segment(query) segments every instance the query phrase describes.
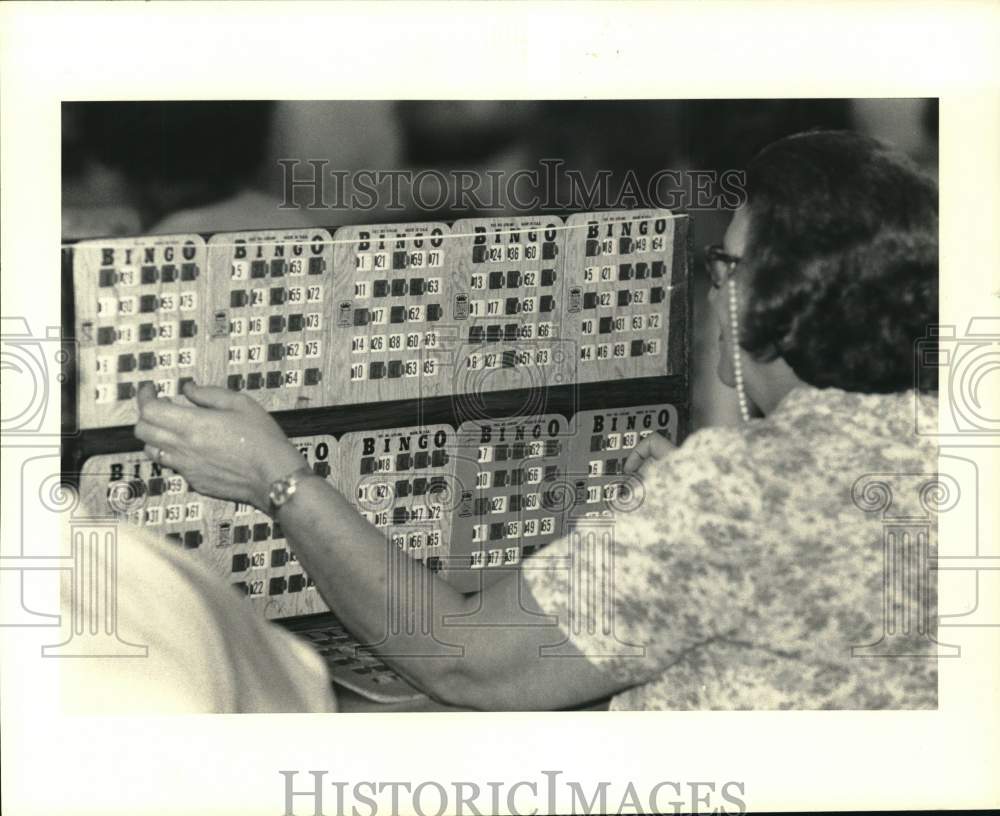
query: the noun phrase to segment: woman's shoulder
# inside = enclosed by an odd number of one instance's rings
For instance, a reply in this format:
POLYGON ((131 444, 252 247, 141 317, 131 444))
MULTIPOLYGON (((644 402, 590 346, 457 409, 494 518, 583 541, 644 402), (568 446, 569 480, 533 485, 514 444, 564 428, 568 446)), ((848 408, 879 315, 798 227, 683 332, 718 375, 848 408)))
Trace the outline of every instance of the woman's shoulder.
POLYGON ((754 483, 752 475, 758 465, 750 454, 751 446, 750 439, 744 429, 726 426, 714 426, 695 431, 677 448, 641 473, 644 481, 656 489, 672 488, 667 492, 676 492, 677 488, 688 489, 700 484, 705 485, 741 482, 754 483))
POLYGON ((704 428, 692 434, 678 450, 676 462, 679 466, 689 461, 708 468, 739 464, 755 470, 766 470, 781 467, 784 460, 796 460, 806 451, 819 462, 829 453, 841 454, 846 447, 860 452, 888 446, 910 448, 916 455, 935 446, 935 441, 917 432, 914 417, 917 411, 935 411, 931 419, 936 419, 936 401, 912 391, 884 394, 846 392, 838 389, 801 386, 788 393, 768 416, 735 427, 723 426, 704 428))
MULTIPOLYGON (((693 432, 677 449, 640 473, 647 496, 662 505, 683 502, 693 517, 713 516, 746 517, 761 507, 779 486, 804 496, 822 496, 834 475, 886 470, 886 462, 922 464, 934 453, 932 440, 917 435, 913 428, 913 394, 857 394, 831 389, 804 387, 792 390, 769 416, 736 426, 713 426, 693 432)), ((774 513, 781 505, 770 502, 774 513)))
POLYGON ((681 446, 642 470, 638 474, 644 496, 644 507, 631 520, 638 521, 654 517, 670 539, 676 540, 691 536, 703 540, 706 525, 729 525, 750 521, 759 514, 761 476, 759 463, 752 454, 746 433, 737 427, 713 427, 698 430, 686 439, 681 446))

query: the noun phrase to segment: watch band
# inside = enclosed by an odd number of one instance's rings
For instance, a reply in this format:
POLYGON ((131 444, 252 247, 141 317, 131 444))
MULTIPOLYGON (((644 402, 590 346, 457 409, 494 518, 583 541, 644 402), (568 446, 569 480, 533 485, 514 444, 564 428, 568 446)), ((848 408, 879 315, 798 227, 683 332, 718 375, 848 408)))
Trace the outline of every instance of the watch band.
POLYGON ((297 491, 299 484, 305 479, 311 477, 319 478, 308 465, 304 465, 287 475, 272 482, 268 493, 270 514, 273 519, 280 509, 288 503, 297 491))

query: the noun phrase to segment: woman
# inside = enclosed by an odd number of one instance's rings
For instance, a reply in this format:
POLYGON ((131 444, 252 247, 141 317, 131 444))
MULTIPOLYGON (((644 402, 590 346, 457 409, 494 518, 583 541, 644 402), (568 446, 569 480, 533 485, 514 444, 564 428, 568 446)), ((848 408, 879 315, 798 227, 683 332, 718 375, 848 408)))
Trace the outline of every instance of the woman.
MULTIPOLYGON (((852 501, 852 486, 870 474, 933 474, 937 450, 913 432, 913 344, 937 318, 937 195, 934 183, 880 144, 850 132, 818 132, 786 138, 763 151, 747 169, 748 204, 735 214, 722 246, 707 250, 722 346, 717 374, 738 391, 745 418, 752 403, 766 416, 735 429, 712 428, 696 433, 677 451, 653 436, 628 461, 643 479, 645 498, 641 508, 615 518, 613 547, 558 542, 526 560, 520 573, 474 596, 464 596, 396 551, 325 481, 304 475, 277 516, 288 539, 334 612, 363 641, 378 642, 386 630, 386 576, 402 565, 432 589, 435 638, 446 645, 434 659, 394 657, 384 646, 385 659, 432 696, 454 704, 485 708, 562 708, 613 695, 612 708, 831 708, 936 707, 936 662, 926 656, 933 631, 913 632, 895 652, 919 656, 865 659, 883 639, 883 520, 852 501)), ((302 468, 301 457, 268 414, 250 399, 221 389, 190 386, 185 393, 196 407, 175 406, 143 390, 136 433, 150 455, 182 473, 197 491, 268 507, 271 484, 302 468)), ((890 600, 889 609, 935 618, 933 591, 890 600)), ((918 510, 918 496, 893 496, 895 510, 918 510)))

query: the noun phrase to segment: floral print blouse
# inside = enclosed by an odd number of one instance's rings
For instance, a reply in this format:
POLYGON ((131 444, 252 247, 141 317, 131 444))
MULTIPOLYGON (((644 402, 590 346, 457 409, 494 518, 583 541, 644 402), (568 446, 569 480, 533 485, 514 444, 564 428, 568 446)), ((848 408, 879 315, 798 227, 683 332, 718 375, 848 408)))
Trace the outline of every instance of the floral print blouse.
POLYGON ((937 444, 914 433, 914 393, 869 395, 801 386, 789 393, 769 416, 737 428, 709 428, 693 434, 677 451, 641 470, 640 506, 616 511, 613 521, 585 523, 572 535, 525 559, 522 577, 542 612, 556 616, 567 642, 553 648, 551 655, 584 655, 622 690, 612 699, 611 709, 932 709, 937 707, 936 618, 936 573, 926 567, 934 552, 936 529, 926 498, 937 468, 937 444))

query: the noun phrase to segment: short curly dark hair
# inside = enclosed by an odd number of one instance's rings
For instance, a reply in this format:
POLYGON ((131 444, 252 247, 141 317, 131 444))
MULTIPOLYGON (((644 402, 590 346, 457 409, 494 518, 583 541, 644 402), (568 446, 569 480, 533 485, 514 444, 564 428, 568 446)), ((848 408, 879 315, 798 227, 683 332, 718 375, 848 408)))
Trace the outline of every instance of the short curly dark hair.
MULTIPOLYGON (((802 381, 817 386, 871 393, 899 392, 914 387, 913 346, 938 319, 938 198, 936 182, 901 155, 876 140, 849 131, 817 131, 784 138, 764 149, 748 166, 746 176, 750 226, 746 255, 748 292, 740 345, 758 359, 783 358, 802 381)), ((937 389, 936 378, 921 378, 921 387, 937 389)))

